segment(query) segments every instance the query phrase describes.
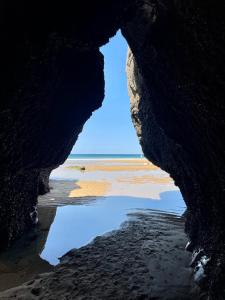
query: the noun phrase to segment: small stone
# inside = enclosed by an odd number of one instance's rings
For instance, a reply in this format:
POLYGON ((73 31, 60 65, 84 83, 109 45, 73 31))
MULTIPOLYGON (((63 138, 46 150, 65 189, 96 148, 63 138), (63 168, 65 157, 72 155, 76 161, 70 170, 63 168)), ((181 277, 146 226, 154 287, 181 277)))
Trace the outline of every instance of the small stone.
POLYGON ((32 294, 36 296, 39 296, 41 293, 41 288, 33 288, 31 291, 32 294))

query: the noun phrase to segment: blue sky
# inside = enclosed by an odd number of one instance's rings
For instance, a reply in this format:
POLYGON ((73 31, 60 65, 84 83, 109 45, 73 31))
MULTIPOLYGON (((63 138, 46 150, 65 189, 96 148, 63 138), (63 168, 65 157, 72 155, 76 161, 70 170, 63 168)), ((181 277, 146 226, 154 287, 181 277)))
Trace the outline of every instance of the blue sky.
POLYGON ((130 106, 127 88, 126 74, 125 72, 127 48, 127 43, 119 31, 116 36, 111 39, 109 43, 101 48, 101 52, 104 54, 105 68, 104 66, 105 78, 105 98, 102 107, 93 113, 92 117, 87 121, 71 153, 84 154, 135 154, 142 153, 135 131, 132 124, 130 113, 130 106))

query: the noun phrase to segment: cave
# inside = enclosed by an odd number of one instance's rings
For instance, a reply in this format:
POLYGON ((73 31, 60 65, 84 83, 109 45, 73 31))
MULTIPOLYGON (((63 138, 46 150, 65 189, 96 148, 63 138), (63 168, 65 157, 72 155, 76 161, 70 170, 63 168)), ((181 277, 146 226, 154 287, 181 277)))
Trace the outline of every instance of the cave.
POLYGON ((130 48, 127 61, 127 73, 133 121, 145 156, 155 164, 170 174, 179 188, 187 205, 185 231, 190 241, 186 249, 194 253, 195 263, 203 266, 206 274, 199 284, 204 291, 207 299, 225 299, 224 280, 225 260, 224 247, 225 239, 224 202, 225 180, 224 164, 225 108, 224 100, 225 92, 225 34, 225 4, 221 1, 156 1, 146 0, 96 1, 85 3, 79 0, 74 3, 38 2, 33 3, 25 0, 21 2, 3 1, 1 5, 1 102, 0 136, 1 144, 0 241, 1 248, 8 247, 27 230, 36 224, 37 216, 36 207, 38 194, 42 194, 48 191, 48 178, 51 171, 64 162, 71 150, 86 120, 91 117, 92 112, 101 106, 104 96, 104 61, 99 49, 120 29, 130 48), (207 257, 207 264, 203 261, 207 257))

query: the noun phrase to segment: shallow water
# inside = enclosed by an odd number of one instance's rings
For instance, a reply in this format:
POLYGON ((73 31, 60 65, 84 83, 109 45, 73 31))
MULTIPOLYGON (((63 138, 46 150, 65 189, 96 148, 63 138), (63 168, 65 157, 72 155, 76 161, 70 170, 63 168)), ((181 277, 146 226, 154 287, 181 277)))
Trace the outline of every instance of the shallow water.
POLYGON ((87 244, 95 237, 118 228, 127 218, 127 214, 138 209, 146 209, 163 210, 171 213, 182 214, 184 211, 183 201, 179 191, 170 191, 168 192, 161 193, 161 200, 150 199, 130 197, 113 196, 103 197, 85 205, 70 205, 57 208, 55 219, 51 226, 48 237, 43 251, 41 254, 41 258, 45 259, 51 264, 55 265, 59 262, 58 258, 60 257, 72 248, 78 248, 87 244))
MULTIPOLYGON (((154 178, 167 178, 168 174, 159 169, 135 172, 123 171, 109 172, 105 171, 85 172, 81 172, 77 170, 68 168, 75 165, 99 164, 99 161, 78 161, 68 161, 61 167, 53 171, 51 178, 56 180, 52 183, 55 187, 50 194, 44 196, 45 201, 54 205, 54 200, 57 203, 62 203, 62 198, 70 204, 72 200, 74 205, 68 205, 57 208, 55 218, 51 226, 44 249, 41 254, 41 258, 45 259, 51 264, 55 265, 59 262, 59 258, 72 248, 78 248, 84 246, 97 236, 98 236, 119 228, 122 223, 127 220, 127 214, 138 209, 150 209, 180 215, 185 211, 185 205, 179 190, 171 180, 166 183, 162 184, 154 182, 145 183, 123 182, 118 181, 118 178, 128 179, 135 175, 138 179, 150 174, 154 178), (107 193, 101 197, 81 197, 72 199, 68 195, 75 181, 84 180, 92 181, 101 180, 110 182, 111 186, 107 193), (64 189, 65 193, 61 195, 54 193, 54 192, 60 184, 60 180, 64 180, 58 190, 62 191, 64 189), (49 197, 53 197, 52 202, 48 201, 49 197), (61 197, 57 200, 57 196, 61 197), (69 184, 68 180, 72 181, 69 184)), ((118 161, 102 161, 101 164, 113 165, 118 164, 118 161)), ((119 162, 119 164, 129 164, 129 162, 119 162)), ((136 164, 136 161, 131 164, 136 164)))
MULTIPOLYGON (((59 258, 73 248, 78 248, 84 246, 93 240, 95 237, 119 228, 123 222, 127 220, 130 213, 137 211, 152 210, 152 215, 157 213, 160 216, 172 213, 179 216, 185 211, 185 205, 179 190, 174 184, 172 180, 161 183, 157 181, 143 182, 132 180, 132 176, 138 177, 149 175, 153 178, 168 178, 168 174, 158 169, 134 172, 126 171, 106 172, 108 171, 82 172, 67 167, 72 165, 103 164, 114 165, 119 163, 112 161, 89 161, 79 160, 71 161, 67 160, 65 164, 54 170, 51 176, 51 184, 54 188, 47 194, 39 197, 39 223, 35 232, 31 231, 20 240, 16 242, 12 248, 0 254, 0 291, 15 286, 33 278, 37 274, 43 272, 48 272, 52 270, 52 265, 58 264, 59 258), (78 181, 99 181, 103 180, 110 183, 110 188, 104 195, 96 197, 71 197, 71 191, 77 188, 78 181), (125 181, 122 179, 130 179, 125 181)), ((129 164, 129 162, 118 162, 124 165, 129 164)), ((133 164, 137 164, 136 160, 133 164)))
POLYGON ((79 181, 105 181, 110 183, 110 188, 107 192, 107 196, 125 196, 147 198, 160 199, 160 193, 167 191, 179 190, 174 184, 172 180, 167 173, 158 168, 155 168, 151 170, 145 170, 131 171, 127 170, 119 171, 101 171, 97 170, 89 172, 85 171, 83 172, 70 167, 77 166, 86 166, 84 167, 100 165, 105 166, 113 166, 117 165, 121 166, 125 166, 134 165, 132 166, 145 165, 147 162, 139 163, 138 164, 138 160, 127 160, 123 161, 115 160, 102 160, 68 160, 61 166, 53 171, 51 175, 51 179, 55 180, 76 182, 79 181), (142 183, 137 181, 135 185, 135 179, 142 178, 145 176, 149 176, 156 179, 168 179, 168 182, 163 183, 147 181, 142 183))

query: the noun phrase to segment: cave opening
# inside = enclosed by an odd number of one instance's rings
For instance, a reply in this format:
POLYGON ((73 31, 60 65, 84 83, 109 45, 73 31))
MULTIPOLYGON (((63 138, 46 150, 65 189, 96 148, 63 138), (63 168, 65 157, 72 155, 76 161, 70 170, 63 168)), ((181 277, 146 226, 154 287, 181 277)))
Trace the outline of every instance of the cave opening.
MULTIPOLYGON (((95 238, 113 230, 118 230, 123 223, 130 218, 127 216, 149 210, 154 217, 160 215, 159 219, 163 216, 167 218, 172 214, 179 217, 185 210, 185 205, 179 190, 168 175, 144 158, 139 142, 131 120, 130 111, 130 102, 127 90, 127 79, 125 70, 127 51, 127 44, 119 31, 116 36, 106 45, 101 49, 105 62, 105 98, 101 108, 94 112, 85 125, 77 141, 65 163, 52 171, 50 178, 50 193, 39 196, 38 205, 39 224, 36 232, 37 236, 34 242, 29 242, 33 235, 27 234, 13 246, 7 258, 3 255, 0 260, 7 264, 10 256, 15 256, 14 262, 11 266, 11 271, 18 282, 21 275, 12 265, 20 263, 22 268, 29 269, 29 265, 25 261, 26 267, 20 262, 20 257, 28 257, 33 264, 37 272, 51 271, 53 266, 59 264, 59 258, 72 249, 84 247, 95 238), (24 247, 23 243, 30 245, 24 247)), ((15 282, 1 283, 5 279, 0 277, 0 287, 13 287, 15 282)), ((27 276, 21 282, 33 275, 31 271, 27 271, 27 276)), ((156 230, 160 230, 160 226, 156 230)))
POLYGON ((66 206, 62 208, 56 208, 56 216, 50 229, 41 257, 56 266, 60 257, 73 248, 79 248, 87 244, 95 237, 119 228, 122 223, 126 220, 128 211, 142 210, 147 209, 180 215, 185 211, 185 205, 179 190, 167 173, 158 168, 144 158, 131 118, 130 103, 127 88, 126 63, 128 46, 120 31, 101 49, 104 58, 105 98, 102 105, 86 122, 66 162, 58 168, 52 171, 50 178, 53 188, 49 194, 39 197, 39 204, 44 206, 47 201, 48 205, 54 202, 56 206, 62 204, 66 206))
POLYGON ((130 102, 127 89, 126 66, 126 61, 128 45, 121 33, 119 30, 117 33, 107 44, 100 48, 101 53, 104 55, 104 70, 105 92, 104 100, 101 107, 95 111, 85 124, 83 129, 79 136, 77 141, 70 154, 106 154, 111 155, 119 154, 127 155, 125 154, 135 155, 138 157, 143 154, 131 119, 130 106, 130 102))
MULTIPOLYGON (((17 243, 21 246, 31 244, 36 250, 36 256, 32 258, 33 265, 41 267, 36 271, 52 270, 47 262, 40 259, 39 254, 44 246, 50 225, 55 216, 57 203, 63 204, 64 192, 68 195, 67 203, 73 200, 74 179, 69 181, 67 189, 59 179, 63 193, 58 193, 58 199, 49 193, 49 209, 37 225, 37 197, 49 191, 48 181, 50 172, 65 161, 84 124, 94 111, 102 105, 104 89, 103 60, 99 50, 120 28, 131 50, 128 57, 128 79, 132 102, 132 116, 145 156, 170 174, 180 189, 187 205, 187 209, 181 231, 167 232, 168 251, 165 257, 175 265, 172 279, 164 281, 172 283, 178 272, 185 264, 183 259, 179 269, 177 256, 172 254, 182 248, 186 238, 183 232, 183 226, 189 239, 188 248, 193 254, 192 266, 204 299, 225 299, 224 280, 225 260, 224 251, 225 229, 224 214, 224 161, 225 106, 224 101, 224 56, 224 1, 218 1, 212 5, 212 1, 123 1, 95 1, 88 3, 76 0, 76 10, 73 6, 74 1, 65 5, 32 3, 27 1, 11 3, 3 1, 1 13, 1 104, 0 135, 1 145, 0 250, 17 243), (27 241, 23 234, 31 230, 27 241), (181 237, 182 243, 177 243, 177 236, 181 237)), ((69 286, 62 273, 72 269, 71 259, 75 257, 83 267, 86 262, 78 259, 92 257, 88 262, 91 267, 88 271, 92 281, 85 282, 86 275, 81 267, 78 273, 73 269, 73 278, 82 274, 84 286, 82 298, 91 296, 95 299, 138 299, 149 298, 164 299, 198 299, 190 296, 190 284, 179 294, 181 284, 163 286, 163 294, 152 294, 154 283, 165 277, 165 269, 156 269, 162 257, 155 245, 161 250, 161 242, 156 237, 164 235, 153 225, 161 223, 153 218, 149 221, 146 216, 135 215, 130 227, 123 228, 115 234, 116 238, 111 236, 98 238, 93 244, 73 252, 67 258, 67 268, 59 266, 53 275, 45 275, 40 288, 38 280, 0 296, 5 299, 22 298, 30 299, 39 292, 44 299, 64 298, 69 289, 73 298, 79 297, 73 280, 69 286), (105 270, 114 270, 114 261, 110 260, 97 282, 92 270, 101 275, 101 256, 106 257, 107 250, 123 269, 123 275, 120 281, 111 276, 105 270), (105 276, 114 288, 105 289, 105 276), (137 260, 143 267, 135 270, 137 260), (165 295, 165 290, 170 292, 174 286, 174 293, 165 295), (159 256, 157 263, 153 259, 155 254, 159 256), (156 235, 150 235, 152 226, 156 235)), ((12 248, 6 253, 2 253, 1 259, 9 259, 0 263, 2 279, 6 285, 10 283, 11 257, 15 260, 18 278, 26 279, 21 268, 23 261, 12 248)), ((46 209, 39 198, 38 210, 46 209)), ((82 176, 88 172, 83 169, 76 169, 82 176)), ((170 225, 171 217, 166 220, 170 225)), ((29 251, 24 254, 27 259, 29 251)))

